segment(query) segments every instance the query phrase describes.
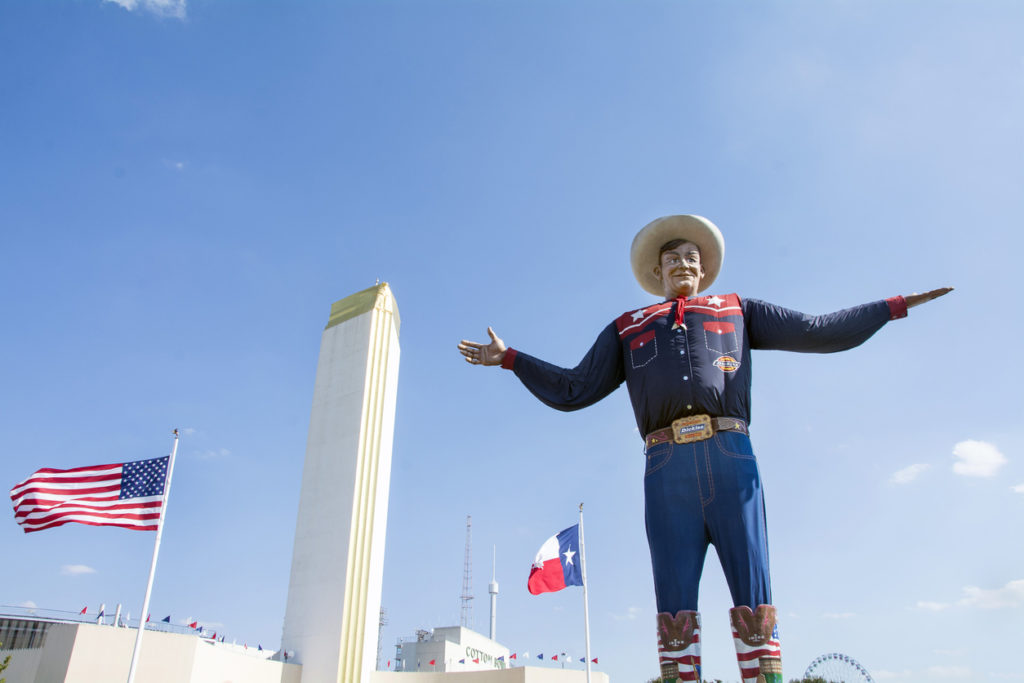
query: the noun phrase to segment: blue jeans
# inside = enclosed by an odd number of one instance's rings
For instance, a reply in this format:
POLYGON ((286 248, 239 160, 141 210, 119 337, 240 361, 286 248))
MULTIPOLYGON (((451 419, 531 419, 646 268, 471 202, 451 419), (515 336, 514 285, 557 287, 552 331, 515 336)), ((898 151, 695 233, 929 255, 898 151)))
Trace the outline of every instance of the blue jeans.
POLYGON ((768 550, 763 494, 756 460, 748 436, 738 432, 716 432, 711 438, 686 444, 664 443, 646 449, 645 494, 645 518, 652 563, 658 611, 673 614, 680 610, 697 610, 698 588, 709 542, 714 544, 727 580, 734 606, 746 605, 753 609, 762 604, 771 604, 768 550))

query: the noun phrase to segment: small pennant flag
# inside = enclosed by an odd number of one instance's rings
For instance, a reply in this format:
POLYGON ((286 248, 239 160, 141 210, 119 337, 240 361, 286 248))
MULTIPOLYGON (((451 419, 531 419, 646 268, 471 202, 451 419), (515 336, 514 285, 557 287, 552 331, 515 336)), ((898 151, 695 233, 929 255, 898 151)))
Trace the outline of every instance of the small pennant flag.
POLYGON ((188 626, 189 628, 196 629, 198 625, 197 621, 194 621, 188 624, 188 626))
POLYGON ((149 623, 151 618, 151 614, 148 614, 147 617, 146 622, 149 623))
POLYGON ((505 655, 498 657, 497 661, 505 662, 505 655))
POLYGON ((556 655, 558 654, 554 655, 550 658, 554 661, 558 661, 558 655, 556 655))
POLYGON ((579 555, 579 525, 577 524, 562 531, 548 539, 536 554, 528 580, 528 591, 535 595, 542 593, 559 591, 570 585, 583 586, 581 562, 579 555))
POLYGON ((171 616, 169 615, 164 618, 161 621, 165 623, 170 623, 171 621, 171 616))
POLYGON ((433 659, 429 661, 429 665, 431 666, 435 666, 436 662, 436 659, 433 659))
POLYGON ((87 610, 87 607, 83 607, 80 613, 81 614, 83 615, 86 614, 87 610))
POLYGON ((473 661, 475 664, 479 664, 479 658, 474 658, 473 661))
POLYGON ((465 664, 465 658, 458 660, 460 664, 465 664))
POLYGON ((510 655, 510 659, 516 659, 517 657, 517 653, 513 653, 510 655))
POLYGON ((542 660, 544 659, 543 653, 541 653, 537 655, 537 659, 542 660))

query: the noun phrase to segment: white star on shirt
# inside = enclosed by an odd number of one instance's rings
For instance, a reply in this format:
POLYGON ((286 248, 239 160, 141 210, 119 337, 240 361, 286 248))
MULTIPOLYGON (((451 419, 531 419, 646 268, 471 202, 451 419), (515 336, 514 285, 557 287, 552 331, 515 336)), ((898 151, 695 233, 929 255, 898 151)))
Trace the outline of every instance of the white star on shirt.
POLYGON ((638 310, 632 314, 632 319, 634 322, 640 320, 643 316, 643 310, 638 310))
POLYGON ((576 553, 570 549, 563 553, 566 558, 566 564, 573 565, 573 557, 576 553))
POLYGON ((708 303, 716 307, 720 307, 723 302, 724 304, 724 299, 720 298, 716 294, 708 299, 708 303))

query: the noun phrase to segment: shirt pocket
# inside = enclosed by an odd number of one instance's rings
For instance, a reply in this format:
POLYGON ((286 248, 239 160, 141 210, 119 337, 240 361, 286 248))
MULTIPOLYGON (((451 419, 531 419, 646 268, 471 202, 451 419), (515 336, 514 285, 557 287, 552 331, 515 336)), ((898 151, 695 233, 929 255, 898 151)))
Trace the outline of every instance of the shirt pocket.
POLYGON ((657 355, 657 343, 654 330, 650 330, 635 337, 629 342, 632 367, 635 369, 645 366, 655 359, 657 355))
POLYGON ((723 355, 728 354, 737 354, 739 350, 739 342, 734 323, 728 322, 711 321, 702 323, 707 347, 710 351, 723 355))

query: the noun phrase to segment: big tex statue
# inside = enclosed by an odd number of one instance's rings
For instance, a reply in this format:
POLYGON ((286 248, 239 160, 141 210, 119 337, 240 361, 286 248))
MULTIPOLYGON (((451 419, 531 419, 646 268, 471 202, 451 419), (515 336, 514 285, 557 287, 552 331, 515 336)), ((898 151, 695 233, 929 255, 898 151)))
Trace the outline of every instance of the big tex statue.
POLYGON ((907 316, 907 309, 948 293, 951 287, 877 301, 816 317, 734 294, 697 296, 714 282, 722 264, 725 244, 719 229, 705 218, 688 214, 659 218, 642 229, 632 241, 631 259, 634 275, 644 290, 664 300, 623 314, 606 327, 576 368, 560 368, 509 347, 489 328, 490 343, 462 341, 458 347, 468 363, 508 368, 545 404, 561 410, 574 410, 596 403, 625 381, 645 448, 645 516, 656 594, 660 668, 663 681, 701 681, 700 620, 697 610, 699 582, 709 542, 715 545, 734 603, 729 615, 743 683, 782 682, 781 655, 771 590, 763 494, 756 461, 748 433, 752 348, 824 353, 842 351, 863 343, 888 321, 907 316))

